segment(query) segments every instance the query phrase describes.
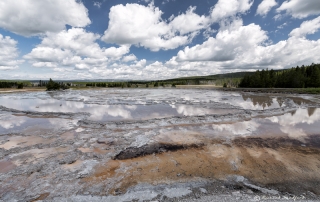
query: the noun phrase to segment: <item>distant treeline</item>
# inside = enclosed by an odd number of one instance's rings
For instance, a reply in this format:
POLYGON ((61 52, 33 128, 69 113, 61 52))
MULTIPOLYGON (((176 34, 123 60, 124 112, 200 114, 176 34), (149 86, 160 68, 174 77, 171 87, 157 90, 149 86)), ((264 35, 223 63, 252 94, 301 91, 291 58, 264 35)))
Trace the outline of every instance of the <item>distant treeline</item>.
POLYGON ((208 85, 223 86, 224 84, 229 87, 238 87, 239 84, 244 75, 251 74, 253 74, 253 72, 237 72, 235 73, 230 73, 213 75, 205 76, 200 76, 186 77, 171 79, 164 80, 160 80, 157 82, 166 84, 168 83, 174 85, 208 85))
POLYGON ((119 82, 111 82, 109 83, 87 83, 86 86, 89 87, 110 87, 108 88, 117 87, 130 87, 130 84, 129 83, 119 82))
POLYGON ((41 87, 45 86, 49 83, 48 82, 40 80, 38 86, 41 87))
POLYGON ((51 79, 47 82, 42 82, 45 83, 46 83, 46 87, 47 89, 45 90, 49 91, 53 91, 62 89, 63 90, 68 89, 70 87, 70 83, 64 84, 66 83, 60 82, 55 82, 50 78, 51 79))
POLYGON ((162 80, 164 81, 138 81, 118 82, 114 82, 98 83, 92 82, 94 83, 85 83, 86 87, 99 87, 118 88, 120 87, 125 88, 129 88, 134 87, 132 88, 143 87, 147 87, 145 88, 154 87, 161 87, 159 86, 166 87, 174 87, 177 85, 200 84, 199 83, 199 81, 197 82, 190 80, 192 81, 168 81, 162 80))
POLYGON ((0 82, 0 88, 8 88, 17 87, 18 85, 18 83, 16 82, 0 82))
POLYGON ((0 82, 0 88, 17 88, 22 89, 24 85, 23 83, 11 82, 0 82))
POLYGON ((182 78, 166 80, 148 81, 138 81, 116 82, 77 82, 77 84, 86 86, 87 87, 95 87, 116 88, 129 88, 144 87, 148 88, 157 87, 174 87, 177 85, 214 85, 221 86, 225 83, 230 87, 237 87, 240 82, 241 78, 223 78, 223 77, 218 79, 216 78, 201 78, 199 77, 193 78, 189 77, 191 78, 181 79, 182 78))
POLYGON ((268 70, 257 71, 253 74, 244 76, 244 77, 240 82, 239 87, 250 88, 301 88, 320 87, 320 64, 311 64, 310 66, 306 66, 302 65, 301 67, 297 66, 290 69, 280 71, 268 70))

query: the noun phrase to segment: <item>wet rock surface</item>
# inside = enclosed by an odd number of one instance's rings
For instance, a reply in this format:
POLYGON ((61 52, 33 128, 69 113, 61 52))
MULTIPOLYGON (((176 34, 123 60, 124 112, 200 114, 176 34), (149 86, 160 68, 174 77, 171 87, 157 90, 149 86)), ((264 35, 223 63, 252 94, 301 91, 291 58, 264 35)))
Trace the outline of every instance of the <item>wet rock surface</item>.
POLYGON ((0 114, 0 201, 144 201, 255 201, 320 200, 320 127, 319 97, 316 96, 217 92, 212 90, 181 90, 177 89, 147 90, 118 90, 89 91, 45 92, 0 95, 0 114), (19 101, 29 103, 15 106, 19 101), (6 102, 11 99, 16 101, 6 102))

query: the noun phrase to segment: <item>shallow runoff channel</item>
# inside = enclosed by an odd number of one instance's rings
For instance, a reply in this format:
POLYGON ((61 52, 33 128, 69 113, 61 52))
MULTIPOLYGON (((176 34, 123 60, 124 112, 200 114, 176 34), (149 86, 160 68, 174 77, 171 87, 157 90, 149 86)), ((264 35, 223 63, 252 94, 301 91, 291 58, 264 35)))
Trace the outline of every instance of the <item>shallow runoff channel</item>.
POLYGON ((68 200, 73 201, 119 201, 152 200, 165 201, 174 199, 185 200, 222 200, 218 197, 228 198, 232 201, 238 197, 244 197, 245 201, 257 197, 269 199, 277 196, 281 198, 294 196, 304 199, 318 200, 320 193, 320 96, 306 95, 247 93, 199 89, 140 89, 135 89, 106 89, 72 90, 52 92, 27 92, 0 94, 0 201, 68 200))

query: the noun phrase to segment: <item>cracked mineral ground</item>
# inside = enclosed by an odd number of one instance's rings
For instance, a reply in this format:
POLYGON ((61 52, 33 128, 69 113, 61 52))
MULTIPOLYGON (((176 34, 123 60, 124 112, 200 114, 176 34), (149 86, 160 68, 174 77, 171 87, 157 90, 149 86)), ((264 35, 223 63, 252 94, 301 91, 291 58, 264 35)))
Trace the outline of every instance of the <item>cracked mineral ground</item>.
POLYGON ((320 201, 320 95, 275 94, 240 92, 229 92, 201 89, 92 89, 90 90, 71 90, 55 92, 32 92, 0 94, 0 201, 234 201, 273 201, 303 200, 320 201))

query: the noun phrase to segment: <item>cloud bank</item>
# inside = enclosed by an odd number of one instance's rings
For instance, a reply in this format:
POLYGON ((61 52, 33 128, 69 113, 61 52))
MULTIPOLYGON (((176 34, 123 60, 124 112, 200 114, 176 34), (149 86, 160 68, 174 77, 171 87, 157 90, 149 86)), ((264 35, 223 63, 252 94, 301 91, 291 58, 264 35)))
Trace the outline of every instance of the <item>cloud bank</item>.
POLYGON ((57 32, 63 30, 67 24, 71 26, 78 27, 84 27, 92 22, 90 21, 88 16, 88 12, 85 6, 80 2, 73 0, 54 0, 56 1, 46 0, 37 1, 29 0, 18 1, 8 0, 2 0, 0 8, 0 26, 12 32, 25 36, 31 36, 36 35, 43 34, 47 32, 57 32))
POLYGON ((285 11, 288 15, 292 15, 292 17, 297 18, 301 18, 299 19, 305 18, 312 15, 316 15, 320 14, 320 4, 318 0, 288 0, 284 2, 281 5, 277 10, 278 12, 285 11))
POLYGON ((112 43, 121 45, 126 44, 141 46, 154 51, 174 49, 186 44, 190 43, 193 38, 197 33, 197 31, 206 27, 209 20, 204 16, 200 16, 194 13, 195 7, 191 7, 183 14, 176 17, 172 16, 172 21, 167 22, 161 18, 163 12, 158 8, 153 6, 153 4, 149 4, 149 6, 145 6, 137 4, 127 4, 125 5, 117 5, 112 7, 109 14, 110 19, 108 28, 105 32, 102 40, 107 43, 112 43))
POLYGON ((256 15, 257 14, 263 16, 267 15, 267 14, 273 7, 277 5, 277 2, 274 0, 263 0, 259 5, 257 9, 256 15))
POLYGON ((8 70, 17 69, 19 64, 20 64, 24 61, 23 60, 19 60, 17 59, 18 55, 17 45, 17 41, 14 40, 7 36, 5 38, 4 36, 0 34, 0 70, 8 70))
POLYGON ((29 47, 29 51, 21 55, 19 49, 21 43, 20 38, 6 34, 0 34, 0 70, 7 72, 6 76, 17 78, 31 78, 32 74, 17 72, 18 68, 36 72, 43 78, 76 79, 106 78, 111 79, 161 79, 186 76, 203 75, 267 68, 280 69, 320 62, 320 40, 315 37, 319 33, 320 25, 320 11, 318 0, 293 0, 281 2, 273 0, 263 0, 253 7, 254 0, 219 0, 204 11, 199 2, 173 14, 168 13, 170 9, 164 10, 172 1, 167 2, 158 7, 152 1, 141 1, 142 4, 134 3, 119 4, 110 6, 110 10, 104 12, 105 4, 90 2, 91 8, 86 8, 89 4, 76 0, 57 0, 53 3, 49 0, 36 1, 26 0, 20 2, 4 0, 0 4, 0 27, 8 32, 23 36, 25 40, 37 38, 41 41, 29 47), (96 12, 102 12, 109 20, 101 20, 99 25, 106 25, 99 32, 91 28, 95 21, 89 18, 89 10, 96 12), (278 34, 282 34, 279 40, 274 40, 278 34), (246 18, 249 14, 257 19, 246 18), (271 20, 267 25, 266 19, 271 20), (274 27, 271 23, 278 23, 274 27), (277 27, 282 30, 275 31, 277 27))

